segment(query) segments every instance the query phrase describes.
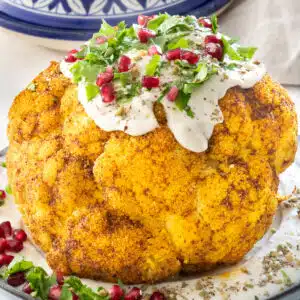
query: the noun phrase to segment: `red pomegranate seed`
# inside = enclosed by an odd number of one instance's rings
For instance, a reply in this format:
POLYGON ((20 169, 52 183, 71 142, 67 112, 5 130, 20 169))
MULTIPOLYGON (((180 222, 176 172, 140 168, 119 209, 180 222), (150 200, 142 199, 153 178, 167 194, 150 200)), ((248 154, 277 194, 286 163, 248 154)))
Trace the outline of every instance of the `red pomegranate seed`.
POLYGON ((176 99, 179 91, 177 87, 175 86, 173 86, 169 91, 167 95, 168 96, 166 96, 169 101, 174 102, 176 99))
POLYGON ((199 56, 196 54, 190 51, 183 51, 181 55, 181 59, 187 60, 190 64, 196 64, 199 60, 199 56))
POLYGON ((98 44, 102 44, 106 42, 107 40, 108 39, 104 36, 102 36, 97 38, 96 39, 96 43, 98 44))
POLYGON ((115 96, 114 89, 112 83, 107 83, 103 85, 102 85, 101 89, 102 101, 105 103, 110 103, 114 101, 115 100, 115 96))
POLYGON ((150 20, 154 18, 155 17, 154 15, 152 16, 139 15, 137 19, 139 25, 142 26, 146 26, 149 21, 150 20))
POLYGON ((26 282, 22 290, 23 290, 23 292, 27 294, 31 294, 33 291, 33 290, 30 286, 29 282, 26 282))
POLYGON ((106 69, 106 73, 114 73, 114 71, 112 67, 110 66, 109 65, 106 69))
POLYGON ((17 272, 17 273, 10 275, 7 280, 7 283, 12 286, 15 287, 22 285, 26 281, 25 278, 25 273, 23 272, 17 272))
POLYGON ((11 236, 12 234, 12 227, 10 222, 9 221, 5 221, 7 222, 4 222, 0 224, 0 228, 4 231, 5 236, 11 236))
POLYGON ((63 285, 64 283, 64 276, 62 272, 61 271, 57 271, 56 274, 56 280, 59 285, 63 285))
POLYGON ((61 295, 62 289, 62 287, 58 285, 55 285, 51 287, 49 291, 48 298, 50 300, 59 300, 61 295))
POLYGON ((6 197, 6 192, 4 190, 0 190, 0 199, 4 200, 6 197))
POLYGON ((160 82, 159 78, 157 77, 148 76, 144 76, 142 79, 142 86, 148 88, 148 89, 158 87, 160 82))
POLYGON ((68 62, 72 63, 73 62, 77 61, 77 57, 74 55, 79 51, 75 49, 74 49, 70 51, 69 51, 66 57, 65 56, 65 61, 68 62))
POLYGON ((110 300, 118 300, 123 299, 124 295, 124 292, 122 288, 118 285, 113 285, 109 292, 110 296, 110 300))
POLYGON ((22 250, 23 250, 23 243, 21 241, 15 240, 7 240, 7 248, 5 248, 9 251, 18 253, 19 252, 22 250))
POLYGON ((166 58, 169 60, 173 60, 180 59, 181 57, 181 49, 177 48, 178 49, 170 50, 166 53, 166 58))
POLYGON ((167 298, 163 295, 165 294, 163 294, 158 291, 155 292, 151 295, 150 300, 164 300, 167 298))
POLYGON ((218 36, 212 35, 207 35, 204 40, 205 45, 206 44, 211 43, 217 43, 221 45, 222 47, 223 45, 223 44, 222 40, 217 37, 218 36))
POLYGON ((131 63, 131 59, 128 56, 124 55, 122 56, 121 56, 119 61, 118 70, 120 72, 127 72, 129 69, 131 63))
POLYGON ((138 36, 141 43, 147 43, 149 39, 156 36, 156 34, 152 31, 143 28, 138 31, 138 36))
POLYGON ((24 230, 20 229, 16 229, 18 230, 14 230, 13 234, 13 238, 16 240, 20 241, 21 242, 25 242, 27 239, 27 235, 24 230))
POLYGON ((104 84, 108 83, 112 81, 114 77, 114 74, 111 72, 107 72, 107 71, 103 73, 102 73, 97 76, 96 84, 100 87, 104 84))
POLYGON ((0 238, 4 238, 5 237, 5 233, 3 229, 0 227, 0 238))
POLYGON ((72 296, 72 300, 79 300, 79 296, 75 295, 77 294, 72 293, 73 297, 72 296))
POLYGON ((212 28, 212 24, 210 19, 206 18, 200 18, 198 21, 198 23, 202 25, 204 27, 208 28, 212 28))
POLYGON ((12 261, 14 258, 15 257, 10 255, 4 254, 0 254, 0 267, 4 266, 5 265, 9 265, 12 261))
POLYGON ((212 56, 213 57, 219 60, 221 60, 223 56, 223 49, 221 45, 217 43, 209 43, 205 45, 205 53, 212 56))
POLYGON ((0 253, 4 253, 4 252, 7 248, 7 243, 6 239, 2 238, 0 238, 0 253))
POLYGON ((136 287, 132 288, 127 294, 126 293, 125 300, 138 300, 142 299, 142 293, 141 289, 140 289, 136 287))
POLYGON ((148 50, 148 54, 152 56, 156 54, 159 55, 161 55, 160 51, 158 49, 155 45, 151 45, 153 46, 150 46, 148 50))

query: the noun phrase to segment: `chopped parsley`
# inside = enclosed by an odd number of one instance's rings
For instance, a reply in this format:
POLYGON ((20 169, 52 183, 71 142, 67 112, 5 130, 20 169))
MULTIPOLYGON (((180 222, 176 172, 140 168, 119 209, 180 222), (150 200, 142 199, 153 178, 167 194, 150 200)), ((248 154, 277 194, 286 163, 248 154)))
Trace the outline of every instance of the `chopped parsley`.
POLYGON ((217 33, 218 27, 217 17, 215 14, 211 17, 212 29, 213 33, 217 33))
POLYGON ((1 167, 6 168, 7 167, 6 162, 2 162, 1 165, 1 167))
POLYGON ((148 76, 154 76, 156 74, 157 70, 159 67, 161 59, 161 56, 157 54, 153 55, 150 61, 146 66, 146 73, 144 73, 148 76))
POLYGON ((94 98, 99 94, 99 87, 93 84, 89 83, 85 86, 86 94, 88 102, 89 101, 90 101, 94 98))
POLYGON ((11 195, 12 194, 12 190, 10 185, 7 185, 5 188, 6 193, 11 195))

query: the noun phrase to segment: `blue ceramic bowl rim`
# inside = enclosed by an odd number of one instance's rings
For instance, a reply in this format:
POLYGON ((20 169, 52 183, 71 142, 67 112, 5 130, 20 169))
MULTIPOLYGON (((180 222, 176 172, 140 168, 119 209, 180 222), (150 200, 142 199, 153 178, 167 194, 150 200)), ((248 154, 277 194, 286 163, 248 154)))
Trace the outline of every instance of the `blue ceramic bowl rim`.
POLYGON ((97 16, 81 15, 55 14, 46 13, 41 11, 34 11, 34 9, 28 8, 17 4, 13 4, 5 0, 0 0, 0 12, 4 13, 14 18, 42 26, 50 26, 60 28, 88 30, 97 30, 102 18, 105 18, 110 24, 115 25, 125 19, 128 23, 128 24, 136 22, 137 15, 142 14, 149 14, 147 15, 157 14, 163 10, 171 14, 186 14, 190 11, 194 10, 201 6, 211 3, 216 7, 222 6, 230 1, 228 0, 197 0, 199 1, 178 0, 181 2, 171 3, 165 5, 161 5, 155 8, 137 11, 115 15, 102 15, 97 16))
MULTIPOLYGON (((46 38, 56 39, 60 40, 64 40, 85 41, 91 37, 94 32, 98 31, 101 22, 98 18, 97 23, 97 27, 93 29, 70 29, 54 27, 44 26, 35 24, 17 19, 10 16, 0 11, 0 25, 6 28, 11 30, 29 35, 46 38)), ((210 15, 216 11, 221 9, 229 3, 230 3, 230 0, 219 0, 215 1, 209 1, 194 10, 186 12, 189 14, 192 14, 197 16, 204 15, 210 15)), ((126 19, 127 23, 130 19, 126 19)), ((108 18, 107 20, 109 23, 110 21, 108 18)), ((136 21, 136 19, 133 20, 136 21)))

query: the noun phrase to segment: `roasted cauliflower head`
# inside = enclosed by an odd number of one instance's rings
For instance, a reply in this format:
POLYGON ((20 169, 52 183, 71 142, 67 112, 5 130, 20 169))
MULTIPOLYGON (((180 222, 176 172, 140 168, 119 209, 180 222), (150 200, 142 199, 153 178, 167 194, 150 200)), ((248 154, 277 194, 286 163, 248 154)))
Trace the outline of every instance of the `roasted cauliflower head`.
POLYGON ((284 89, 267 75, 252 88, 245 90, 238 87, 231 88, 219 102, 225 121, 215 126, 208 150, 202 153, 194 153, 180 146, 167 126, 163 107, 159 103, 153 107, 160 124, 159 128, 143 136, 132 137, 122 132, 106 132, 100 129, 86 113, 77 99, 77 88, 60 71, 58 62, 53 63, 34 80, 35 89, 22 91, 16 98, 10 110, 8 133, 10 144, 7 158, 8 174, 14 197, 34 242, 46 255, 48 262, 53 269, 83 277, 113 281, 120 279, 126 283, 149 282, 162 280, 181 272, 195 272, 209 269, 220 264, 230 264, 239 261, 265 233, 271 223, 278 204, 277 190, 278 184, 278 175, 292 163, 296 149, 297 121, 293 103, 284 89))

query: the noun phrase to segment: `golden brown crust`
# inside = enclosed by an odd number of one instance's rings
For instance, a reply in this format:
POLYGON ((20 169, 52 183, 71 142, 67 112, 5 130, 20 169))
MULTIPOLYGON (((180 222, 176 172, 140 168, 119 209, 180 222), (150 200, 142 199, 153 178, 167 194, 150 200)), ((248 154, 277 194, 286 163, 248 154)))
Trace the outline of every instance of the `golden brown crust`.
POLYGON ((54 62, 35 79, 36 91, 25 90, 17 96, 9 114, 10 121, 8 131, 10 145, 7 160, 9 178, 15 198, 36 244, 46 252, 49 264, 55 269, 85 277, 114 281, 118 278, 128 283, 158 281, 174 275, 181 271, 192 272, 207 269, 221 263, 233 263, 241 259, 264 234, 271 222, 278 203, 276 197, 278 174, 290 165, 294 158, 296 148, 297 122, 294 106, 284 89, 267 75, 251 89, 243 90, 237 87, 229 90, 219 103, 226 121, 215 128, 206 153, 192 153, 179 145, 166 125, 165 114, 161 105, 155 105, 154 110, 161 127, 145 136, 133 137, 120 132, 109 133, 102 130, 86 115, 76 96, 76 88, 60 73, 58 64, 54 62))

